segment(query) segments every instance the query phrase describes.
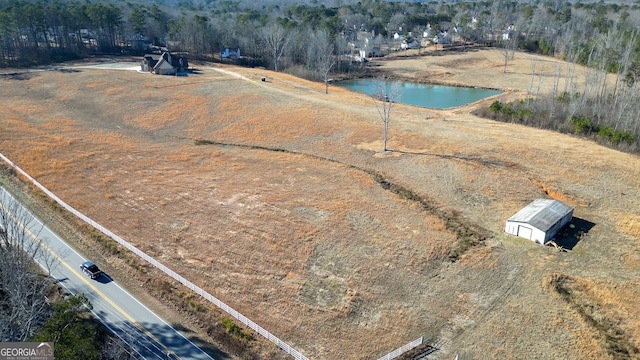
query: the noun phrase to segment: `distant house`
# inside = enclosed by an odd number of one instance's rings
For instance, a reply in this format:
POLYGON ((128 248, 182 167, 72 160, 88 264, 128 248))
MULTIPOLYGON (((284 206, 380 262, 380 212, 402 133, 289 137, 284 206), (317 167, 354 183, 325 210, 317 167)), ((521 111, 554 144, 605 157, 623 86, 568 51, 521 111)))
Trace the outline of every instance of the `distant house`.
POLYGON ((369 61, 367 60, 366 51, 364 50, 356 50, 356 54, 354 55, 353 56, 353 60, 357 61, 355 62, 359 62, 363 63, 369 61))
POLYGON ((173 75, 186 74, 188 71, 188 62, 186 58, 181 56, 173 55, 169 51, 165 51, 161 54, 146 54, 143 58, 141 65, 141 70, 145 72, 149 72, 162 75, 173 75))
POLYGON ((449 34, 447 30, 440 30, 436 35, 434 38, 434 43, 441 44, 451 44, 452 42, 452 38, 450 34, 449 34))
POLYGON ((237 49, 237 51, 230 50, 229 48, 226 48, 225 51, 221 52, 220 54, 221 58, 238 59, 241 57, 240 53, 240 49, 237 49))
POLYGON ((425 38, 429 38, 431 33, 431 25, 429 24, 428 23, 423 31, 423 33, 422 37, 425 38))
POLYGON ((403 41, 401 44, 401 49, 406 50, 406 49, 410 49, 419 48, 421 44, 420 43, 420 42, 414 39, 412 39, 408 41, 403 41))
POLYGON ((359 54, 360 58, 382 57, 382 53, 381 51, 380 46, 369 45, 368 43, 363 46, 363 48, 359 50, 359 54))
POLYGON ((503 31, 502 36, 502 40, 510 40, 514 38, 515 30, 515 26, 512 24, 511 24, 503 31))
POLYGON ((530 240, 540 244, 544 244, 555 236, 556 233, 572 219, 573 212, 572 208, 556 200, 546 199, 536 199, 507 220, 504 232, 530 240))
POLYGON ((368 61, 367 58, 383 56, 382 55, 379 45, 374 45, 373 41, 369 38, 365 38, 361 47, 356 46, 353 50, 353 60, 363 63, 368 61))

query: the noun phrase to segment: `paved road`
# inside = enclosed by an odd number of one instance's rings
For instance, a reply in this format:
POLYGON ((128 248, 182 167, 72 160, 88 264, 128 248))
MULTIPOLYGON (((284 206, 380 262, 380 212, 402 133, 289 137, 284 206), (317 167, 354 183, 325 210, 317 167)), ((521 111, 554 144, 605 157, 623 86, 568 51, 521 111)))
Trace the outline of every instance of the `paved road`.
MULTIPOLYGON (((122 339, 128 343, 145 359, 213 359, 179 332, 168 324, 115 282, 106 274, 96 280, 92 280, 80 271, 79 266, 85 259, 41 222, 22 208, 19 212, 23 211, 30 216, 18 216, 19 220, 26 221, 26 217, 33 219, 24 225, 29 235, 36 241, 40 241, 43 246, 56 260, 51 275, 55 278, 70 292, 76 294, 85 293, 93 306, 93 314, 122 339)), ((0 186, 0 209, 5 210, 14 209, 21 204, 15 204, 15 199, 0 186)))

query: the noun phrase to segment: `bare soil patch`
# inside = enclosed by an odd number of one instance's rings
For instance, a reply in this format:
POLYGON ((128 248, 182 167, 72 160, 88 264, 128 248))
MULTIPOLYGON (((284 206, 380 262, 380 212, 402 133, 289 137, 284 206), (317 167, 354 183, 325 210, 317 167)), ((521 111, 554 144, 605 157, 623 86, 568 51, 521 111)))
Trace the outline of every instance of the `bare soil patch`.
MULTIPOLYGON (((323 85, 264 70, 215 65, 199 67, 199 74, 186 77, 165 77, 126 71, 83 68, 73 72, 52 71, 32 73, 22 78, 1 76, 0 140, 2 152, 67 202, 243 313, 312 359, 375 359, 421 336, 439 339, 440 349, 431 356, 447 358, 457 353, 473 358, 601 359, 613 357, 605 335, 548 285, 550 274, 561 273, 581 281, 577 296, 604 309, 597 314, 616 324, 631 347, 639 347, 640 324, 631 320, 640 306, 634 285, 640 274, 638 216, 640 185, 638 157, 611 150, 588 141, 558 133, 481 119, 469 114, 476 107, 498 98, 506 100, 525 95, 531 81, 532 63, 552 76, 561 62, 519 53, 504 74, 502 55, 493 49, 381 60, 379 68, 416 81, 499 88, 504 94, 467 107, 440 111, 397 105, 390 125, 389 154, 382 154, 382 123, 370 98, 332 86, 326 96, 323 85), (575 207, 575 216, 595 224, 569 252, 560 252, 503 234, 504 221, 532 199, 553 196, 575 207), (459 246, 461 236, 449 221, 483 235, 483 241, 451 259, 449 255, 459 246), (391 188, 407 190, 412 196, 404 196, 391 188)), ((122 260, 123 254, 104 254, 101 260, 114 268, 113 275, 142 297, 158 292, 159 282, 137 283, 130 275, 132 261, 122 260)), ((156 307, 204 338, 207 325, 180 320, 181 308, 168 296, 156 307)), ((219 344, 228 357, 251 358, 219 344)), ((266 345, 254 357, 273 358, 266 345)), ((547 92, 553 84, 544 80, 537 88, 547 92)), ((204 339, 213 344, 221 339, 204 339)))

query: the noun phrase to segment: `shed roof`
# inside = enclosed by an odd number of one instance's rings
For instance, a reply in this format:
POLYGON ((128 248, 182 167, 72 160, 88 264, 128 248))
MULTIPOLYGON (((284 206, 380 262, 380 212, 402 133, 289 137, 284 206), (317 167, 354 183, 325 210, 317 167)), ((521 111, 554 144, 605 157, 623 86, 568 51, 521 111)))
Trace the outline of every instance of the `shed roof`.
POLYGON ((542 231, 547 231, 562 218, 573 211, 572 208, 556 200, 546 199, 536 199, 507 220, 511 222, 518 222, 527 223, 542 231))

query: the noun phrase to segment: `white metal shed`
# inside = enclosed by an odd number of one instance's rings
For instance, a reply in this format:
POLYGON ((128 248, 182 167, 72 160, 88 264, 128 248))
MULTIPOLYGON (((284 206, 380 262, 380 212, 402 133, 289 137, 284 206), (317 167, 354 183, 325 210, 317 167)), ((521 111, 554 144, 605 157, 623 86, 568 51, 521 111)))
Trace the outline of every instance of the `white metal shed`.
POLYGON ((505 232, 542 244, 544 244, 549 240, 565 225, 572 219, 573 212, 572 208, 556 200, 546 199, 536 199, 507 220, 505 227, 505 232))

